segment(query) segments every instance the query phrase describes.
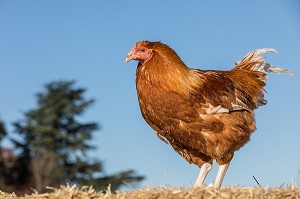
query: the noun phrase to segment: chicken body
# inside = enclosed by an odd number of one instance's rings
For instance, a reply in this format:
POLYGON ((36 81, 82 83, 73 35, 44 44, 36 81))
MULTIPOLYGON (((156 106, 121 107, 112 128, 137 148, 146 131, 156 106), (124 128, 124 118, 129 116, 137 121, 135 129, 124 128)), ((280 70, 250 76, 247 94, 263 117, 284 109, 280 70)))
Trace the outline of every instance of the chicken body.
MULTIPOLYGON (((208 162, 214 158, 219 164, 224 164, 230 161, 233 156, 233 153, 248 141, 251 133, 255 130, 254 114, 253 111, 244 110, 227 113, 228 108, 232 105, 228 104, 223 106, 224 111, 218 106, 220 105, 208 100, 199 93, 192 93, 187 96, 171 91, 161 90, 160 87, 151 86, 151 84, 143 83, 140 78, 137 78, 138 97, 141 111, 144 118, 149 125, 157 132, 158 136, 163 137, 172 145, 175 150, 189 162, 197 165, 201 167, 203 163, 208 162)), ((229 85, 225 84, 216 85, 216 90, 207 92, 207 96, 214 95, 214 91, 224 88, 230 92, 233 90, 232 82, 228 81, 229 85)), ((138 70, 138 74, 142 71, 138 70)), ((215 75, 219 75, 217 72, 215 75)))
POLYGON ((194 69, 187 67, 176 53, 168 46, 160 42, 156 42, 143 41, 137 43, 128 54, 126 58, 126 62, 133 59, 139 61, 136 73, 136 84, 138 99, 142 115, 145 120, 156 132, 159 138, 172 146, 175 150, 178 153, 190 163, 196 164, 201 170, 195 186, 202 185, 207 174, 211 168, 213 159, 221 166, 217 175, 215 183, 215 187, 220 187, 230 162, 233 157, 234 152, 238 150, 249 141, 251 133, 256 129, 254 110, 259 106, 266 104, 263 93, 263 89, 267 76, 267 72, 286 73, 293 75, 292 73, 284 69, 276 68, 266 63, 260 54, 270 51, 275 51, 272 49, 263 49, 251 52, 231 70, 227 71, 216 71, 212 70, 206 71, 194 69))

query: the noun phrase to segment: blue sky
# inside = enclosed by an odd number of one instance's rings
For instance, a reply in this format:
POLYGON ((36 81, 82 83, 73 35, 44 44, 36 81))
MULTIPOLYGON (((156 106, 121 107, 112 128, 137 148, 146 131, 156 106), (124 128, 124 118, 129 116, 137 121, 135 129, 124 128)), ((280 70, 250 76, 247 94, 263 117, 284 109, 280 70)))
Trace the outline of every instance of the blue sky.
MULTIPOLYGON (((292 179, 300 185, 300 131, 298 127, 300 120, 299 115, 300 79, 300 4, 298 0, 234 1, 179 1, 98 1, 94 0, 86 1, 71 0, 61 1, 56 0, 50 1, 29 0, 25 1, 0 1, 0 88, 1 94, 0 117, 6 124, 9 131, 13 131, 11 123, 22 118, 22 113, 36 106, 34 94, 42 90, 45 83, 55 80, 76 80, 78 86, 87 88, 86 98, 96 98, 96 102, 81 119, 99 122, 102 128, 96 132, 92 142, 99 148, 90 155, 104 161, 107 174, 127 169, 134 169, 148 178, 141 185, 152 186, 168 185, 175 186, 192 186, 198 174, 197 166, 188 164, 185 160, 175 153, 172 148, 159 140, 151 128, 144 122, 139 110, 135 88, 135 76, 136 62, 124 63, 124 58, 135 42, 142 40, 161 41, 168 44, 179 54, 186 64, 193 68, 227 70, 233 67, 235 61, 242 59, 244 55, 254 48, 271 47, 278 49, 278 54, 267 54, 267 61, 276 66, 286 68, 299 75, 295 77, 271 74, 266 88, 268 104, 256 111, 257 131, 253 134, 250 142, 235 154, 223 184, 225 186, 237 185, 248 186, 256 186, 253 176, 264 186, 278 186, 291 183, 292 179)), ((214 162, 214 168, 207 178, 206 183, 213 182, 218 166, 214 162)))

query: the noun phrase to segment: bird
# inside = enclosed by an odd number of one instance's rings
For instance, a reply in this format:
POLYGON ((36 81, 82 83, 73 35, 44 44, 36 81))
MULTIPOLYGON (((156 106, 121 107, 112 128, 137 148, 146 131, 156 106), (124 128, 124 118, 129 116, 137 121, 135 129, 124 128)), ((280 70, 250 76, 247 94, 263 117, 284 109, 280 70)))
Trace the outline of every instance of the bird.
POLYGON ((136 87, 139 106, 143 118, 151 127, 162 141, 172 146, 175 151, 191 164, 196 165, 201 169, 193 187, 204 186, 204 182, 207 175, 212 168, 213 161, 217 162, 219 166, 213 187, 220 188, 227 170, 235 152, 245 145, 249 140, 251 135, 256 129, 255 115, 254 110, 267 103, 264 97, 266 81, 269 73, 286 74, 294 76, 295 74, 285 69, 276 67, 266 62, 264 54, 268 52, 278 52, 272 48, 266 48, 256 49, 248 53, 242 60, 235 63, 232 69, 224 71, 220 70, 203 70, 188 67, 173 49, 160 41, 150 41, 145 40, 135 43, 125 58, 125 63, 134 60, 138 61, 136 72, 136 87))

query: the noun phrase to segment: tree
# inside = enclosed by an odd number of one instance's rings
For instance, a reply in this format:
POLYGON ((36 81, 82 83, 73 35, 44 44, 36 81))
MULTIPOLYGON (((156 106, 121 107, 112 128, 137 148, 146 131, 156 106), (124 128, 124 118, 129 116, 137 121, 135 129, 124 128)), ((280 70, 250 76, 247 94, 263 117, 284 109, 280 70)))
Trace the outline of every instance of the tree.
POLYGON ((17 148, 21 149, 20 161, 27 165, 32 177, 27 183, 33 182, 34 186, 38 191, 42 191, 47 186, 57 187, 61 184, 66 183, 75 183, 81 185, 95 185, 99 187, 99 184, 106 185, 112 181, 112 189, 117 189, 122 185, 121 181, 134 182, 142 181, 143 176, 138 176, 132 171, 121 172, 116 175, 99 177, 103 173, 102 162, 96 159, 92 160, 87 156, 89 151, 95 149, 89 142, 92 137, 92 133, 99 128, 97 123, 93 122, 82 122, 82 115, 94 102, 93 98, 88 100, 84 98, 85 88, 74 88, 75 81, 56 81, 45 85, 45 91, 37 94, 37 108, 30 110, 24 114, 24 119, 15 123, 14 125, 17 133, 22 136, 23 141, 13 140, 17 148))
MULTIPOLYGON (((1 187, 5 186, 4 185, 5 168, 4 161, 3 152, 3 150, 0 144, 0 186, 1 187)), ((6 134, 6 131, 4 123, 0 120, 0 143, 1 143, 2 140, 6 134)))
MULTIPOLYGON (((5 148, 1 146, 0 147, 0 190, 3 190, 8 192, 25 193, 27 188, 28 191, 30 188, 30 183, 24 184, 30 176, 29 170, 27 169, 28 167, 25 163, 23 157, 27 157, 25 156, 21 157, 17 156, 12 148, 5 148)), ((7 138, 8 136, 4 123, 0 120, 0 143, 3 138, 7 138)))
POLYGON ((2 140, 6 135, 7 133, 6 134, 6 130, 4 122, 0 120, 0 144, 2 140))

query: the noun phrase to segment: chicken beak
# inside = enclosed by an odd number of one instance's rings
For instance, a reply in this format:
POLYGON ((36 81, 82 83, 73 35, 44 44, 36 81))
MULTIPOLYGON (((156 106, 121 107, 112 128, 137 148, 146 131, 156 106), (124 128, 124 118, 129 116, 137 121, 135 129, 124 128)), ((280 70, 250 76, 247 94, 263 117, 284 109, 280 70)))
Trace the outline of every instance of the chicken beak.
POLYGON ((126 57, 125 59, 125 63, 126 63, 136 58, 135 53, 135 48, 133 47, 129 52, 126 57))
POLYGON ((125 63, 126 63, 132 60, 133 58, 133 53, 131 52, 129 52, 125 59, 125 63))

